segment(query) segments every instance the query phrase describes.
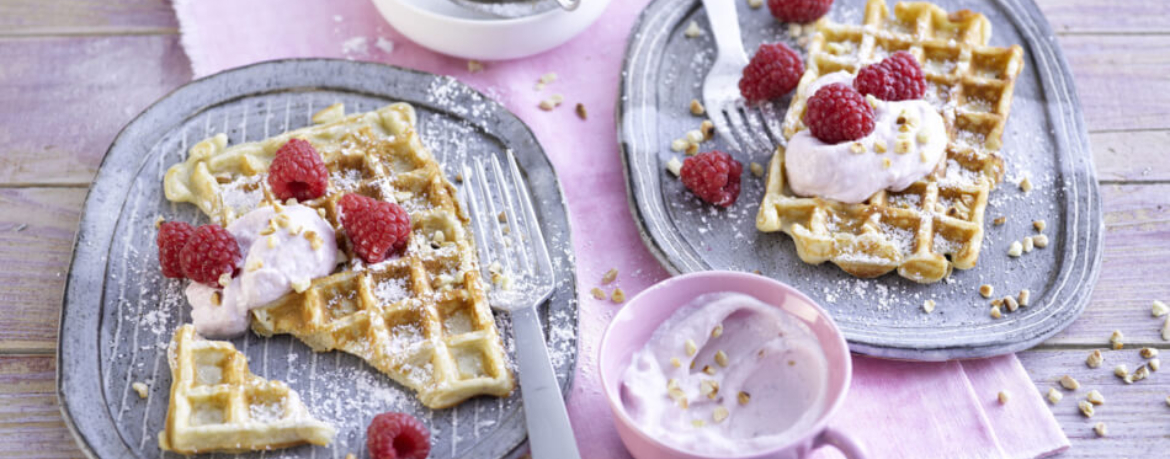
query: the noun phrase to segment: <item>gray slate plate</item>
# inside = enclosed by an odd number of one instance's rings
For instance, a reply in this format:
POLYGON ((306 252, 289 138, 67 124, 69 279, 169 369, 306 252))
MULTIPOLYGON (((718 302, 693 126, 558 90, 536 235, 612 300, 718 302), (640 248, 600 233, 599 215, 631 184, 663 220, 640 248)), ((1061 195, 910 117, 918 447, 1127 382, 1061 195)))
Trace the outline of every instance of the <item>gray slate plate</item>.
MULTIPOLYGON (((348 113, 371 110, 399 100, 413 104, 419 114, 419 133, 452 178, 464 158, 514 151, 528 181, 559 280, 543 318, 553 363, 566 392, 576 362, 577 309, 569 227, 563 196, 551 165, 530 130, 506 109, 454 79, 376 64, 334 60, 288 60, 254 65, 201 79, 184 86, 147 109, 122 131, 109 149, 87 198, 69 276, 62 314, 58 361, 58 390, 63 413, 83 449, 89 456, 109 458, 180 456, 160 453, 156 440, 166 415, 171 378, 165 354, 174 329, 191 320, 180 282, 162 278, 158 268, 154 223, 156 216, 198 223, 207 222, 194 206, 169 204, 161 194, 162 176, 167 167, 184 159, 189 145, 218 132, 227 132, 231 144, 257 140, 308 124, 310 114, 335 102, 344 102, 348 113), (150 384, 150 397, 141 400, 129 386, 137 380, 150 384)), ((233 343, 249 357, 251 370, 260 376, 285 381, 300 394, 312 413, 338 427, 338 437, 330 449, 308 446, 243 457, 303 457, 340 458, 351 452, 366 458, 365 429, 373 415, 389 410, 414 413, 433 431, 432 457, 499 458, 514 450, 526 437, 519 389, 508 399, 480 397, 446 410, 432 411, 421 406, 413 395, 355 357, 338 352, 318 354, 288 335, 265 340, 249 333, 233 343)), ((510 322, 505 314, 496 314, 507 347, 511 348, 510 322)))
MULTIPOLYGON (((950 281, 923 286, 890 274, 873 280, 856 279, 829 263, 815 267, 801 262, 789 237, 782 233, 758 233, 753 222, 763 193, 763 180, 747 172, 750 161, 767 165, 771 152, 732 151, 718 138, 702 147, 726 150, 745 165, 744 185, 737 203, 728 211, 702 205, 663 166, 675 154, 668 149, 671 141, 698 127, 702 118, 690 115, 688 101, 701 98, 701 83, 717 54, 706 16, 698 0, 655 0, 643 13, 628 43, 618 110, 618 124, 631 207, 648 247, 672 273, 714 269, 760 272, 800 289, 829 310, 846 335, 854 351, 884 357, 923 360, 981 357, 1015 352, 1033 346, 1069 325, 1085 307, 1100 267, 1103 224, 1100 200, 1086 132, 1069 70, 1047 22, 1031 0, 942 0, 935 2, 950 11, 966 8, 985 14, 993 25, 992 46, 1019 44, 1025 49, 1025 67, 1018 79, 1003 152, 1007 165, 1007 181, 992 193, 986 215, 988 225, 978 266, 968 271, 955 271, 950 281), (976 291, 982 283, 993 285, 997 295, 1013 294, 1025 288, 1032 292, 1032 305, 993 321, 989 315, 990 305, 976 291), (1032 220, 1046 219, 1051 245, 1012 260, 1006 255, 1008 244, 1033 234, 1032 220), (1026 195, 1013 184, 1026 174, 1038 186, 1026 195), (696 38, 686 38, 682 32, 692 20, 707 32, 696 38), (921 305, 930 298, 939 305, 933 314, 922 313, 921 305), (1008 217, 1005 226, 989 225, 998 216, 1008 217)), ((766 8, 752 10, 743 1, 735 1, 747 51, 753 54, 760 43, 782 41, 799 50, 786 25, 773 20, 766 8)), ((829 17, 839 22, 860 23, 865 0, 836 0, 829 17)), ((789 101, 778 101, 781 119, 789 101)))

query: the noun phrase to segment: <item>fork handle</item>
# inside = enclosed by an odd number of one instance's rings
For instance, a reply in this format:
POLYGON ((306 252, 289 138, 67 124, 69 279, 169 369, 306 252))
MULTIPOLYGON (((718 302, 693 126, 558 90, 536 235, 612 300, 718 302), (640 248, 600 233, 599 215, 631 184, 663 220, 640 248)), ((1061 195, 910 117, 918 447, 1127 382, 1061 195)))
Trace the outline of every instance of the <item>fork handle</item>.
POLYGON ((719 56, 746 56, 743 45, 737 15, 735 0, 702 0, 718 50, 719 56))
POLYGON ((568 416, 563 396, 550 360, 536 307, 515 309, 511 313, 517 359, 531 455, 535 459, 580 459, 580 455, 568 416))

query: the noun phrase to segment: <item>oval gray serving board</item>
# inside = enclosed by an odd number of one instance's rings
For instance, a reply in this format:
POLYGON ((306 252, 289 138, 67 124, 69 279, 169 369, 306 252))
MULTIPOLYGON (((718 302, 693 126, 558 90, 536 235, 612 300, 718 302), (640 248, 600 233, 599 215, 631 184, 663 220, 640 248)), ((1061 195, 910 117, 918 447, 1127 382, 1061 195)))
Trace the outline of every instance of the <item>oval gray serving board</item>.
MULTIPOLYGON (((702 119, 689 113, 689 100, 701 98, 701 83, 717 55, 705 12, 698 0, 656 0, 643 12, 629 42, 624 64, 617 120, 631 207, 647 247, 674 273, 715 269, 759 272, 800 289, 830 311, 856 352, 891 358, 926 360, 985 357, 1027 349, 1068 326, 1084 309, 1100 268, 1103 225, 1100 199, 1086 131, 1068 67, 1047 22, 1031 0, 943 0, 935 2, 949 11, 965 8, 985 14, 993 25, 992 46, 1022 45, 1026 64, 1018 79, 1011 116, 1004 135, 1005 183, 992 192, 986 214, 987 226, 981 256, 975 269, 955 272, 948 281, 924 286, 890 274, 876 279, 857 279, 828 263, 816 267, 801 262, 788 235, 757 232, 754 221, 765 183, 748 172, 751 161, 766 166, 771 153, 733 151, 719 138, 702 146, 702 150, 726 150, 744 164, 743 187, 737 204, 725 211, 700 203, 663 166, 672 157, 683 157, 669 149, 671 141, 698 127, 702 119), (1000 296, 1031 290, 1031 305, 996 320, 989 317, 990 303, 976 292, 981 284, 991 284, 1000 296), (1032 220, 1046 219, 1051 245, 1012 260, 1005 254, 1010 243, 1035 233, 1032 220), (1029 193, 1021 192, 1014 182, 1027 175, 1037 187, 1029 193), (682 32, 692 20, 707 32, 689 39, 682 32), (928 298, 938 303, 935 312, 926 315, 921 307, 928 298), (994 227, 990 222, 1003 215, 1008 223, 994 227)), ((752 10, 742 1, 735 2, 749 55, 762 43, 781 41, 803 53, 785 25, 773 19, 765 8, 752 10)), ((860 23, 864 0, 836 0, 829 17, 838 22, 860 23)), ((787 99, 776 102, 781 119, 788 104, 787 99)))
MULTIPOLYGON (((164 199, 161 188, 165 168, 184 159, 189 146, 220 131, 228 134, 231 144, 257 140, 308 125, 312 113, 336 102, 345 102, 347 113, 367 111, 398 101, 410 102, 418 111, 420 136, 452 178, 463 160, 474 155, 499 155, 511 148, 524 171, 557 273, 556 291, 542 314, 554 367, 566 392, 576 364, 577 308, 569 226, 563 196, 550 162, 526 125, 497 103, 452 78, 370 63, 315 59, 261 63, 193 81, 154 104, 123 129, 107 153, 86 201, 67 285, 61 321, 58 360, 58 395, 68 424, 88 456, 108 458, 180 457, 159 451, 156 439, 166 416, 171 378, 165 355, 173 331, 191 318, 180 282, 160 277, 153 222, 157 216, 197 223, 207 222, 193 205, 173 205, 164 199), (129 386, 137 380, 149 384, 149 397, 141 400, 129 386)), ((412 394, 354 356, 338 352, 316 354, 292 336, 265 339, 249 333, 232 341, 248 356, 251 370, 259 376, 285 381, 300 394, 312 413, 338 428, 338 437, 329 448, 307 446, 241 456, 342 458, 349 452, 366 458, 365 429, 373 415, 387 411, 408 411, 423 420, 433 434, 432 458, 500 458, 514 451, 526 437, 519 389, 506 399, 478 397, 450 409, 433 411, 421 406, 412 394)), ((512 347, 510 323, 505 313, 496 316, 508 350, 512 347)))

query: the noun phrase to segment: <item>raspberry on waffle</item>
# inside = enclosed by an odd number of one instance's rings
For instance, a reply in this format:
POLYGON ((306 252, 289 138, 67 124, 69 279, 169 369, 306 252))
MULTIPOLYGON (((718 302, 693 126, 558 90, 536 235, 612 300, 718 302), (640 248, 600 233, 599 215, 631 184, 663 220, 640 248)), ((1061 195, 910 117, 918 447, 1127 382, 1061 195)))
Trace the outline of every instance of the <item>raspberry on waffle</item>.
MULTIPOLYGON (((317 351, 341 350, 360 357, 402 385, 415 391, 423 405, 436 409, 452 406, 476 395, 508 396, 514 385, 480 272, 469 221, 434 156, 424 147, 416 131, 416 113, 411 105, 399 102, 371 112, 329 118, 325 113, 344 113, 338 104, 313 117, 324 122, 260 141, 227 147, 223 133, 194 145, 187 160, 168 169, 163 186, 168 200, 196 204, 214 222, 226 225, 257 206, 278 203, 268 180, 268 165, 291 138, 302 139, 311 144, 328 171, 328 186, 323 196, 299 203, 319 210, 337 233, 339 246, 350 261, 337 273, 314 280, 303 292, 292 292, 253 312, 252 330, 261 335, 292 334, 317 351), (405 247, 379 263, 364 263, 342 221, 342 197, 353 194, 396 205, 409 216, 409 224, 395 230, 410 230, 405 247)), ((401 234, 395 233, 391 246, 398 244, 401 234)))
POLYGON ((868 0, 862 25, 847 25, 820 20, 809 50, 806 70, 786 115, 782 133, 789 139, 807 127, 804 120, 808 102, 806 89, 821 76, 844 70, 855 75, 866 65, 875 64, 900 51, 906 51, 920 63, 926 83, 924 99, 942 114, 948 133, 946 157, 935 172, 900 192, 881 191, 859 204, 846 204, 820 198, 796 197, 785 184, 783 147, 778 149, 770 163, 765 194, 757 218, 757 229, 766 232, 782 231, 793 237, 801 260, 815 265, 829 260, 856 277, 877 277, 896 269, 901 276, 921 283, 935 282, 947 276, 953 268, 968 269, 975 266, 982 245, 984 213, 990 191, 1002 178, 1004 167, 999 152, 1010 108, 1015 79, 1023 67, 1022 50, 1017 44, 1007 48, 989 47, 990 23, 983 15, 966 10, 950 13, 929 2, 899 2, 891 15, 884 0, 868 0))

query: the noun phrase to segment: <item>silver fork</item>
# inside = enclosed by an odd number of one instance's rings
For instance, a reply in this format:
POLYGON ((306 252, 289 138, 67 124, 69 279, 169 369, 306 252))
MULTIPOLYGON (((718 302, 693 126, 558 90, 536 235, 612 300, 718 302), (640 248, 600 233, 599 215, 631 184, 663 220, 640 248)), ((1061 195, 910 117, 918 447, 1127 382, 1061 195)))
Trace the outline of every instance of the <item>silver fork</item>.
MULTIPOLYGON (((481 266, 510 278, 511 288, 491 288, 490 298, 493 308, 510 312, 531 453, 534 458, 544 459, 553 458, 580 459, 561 391, 550 360, 537 310, 553 293, 555 279, 547 249, 526 187, 512 152, 506 153, 509 171, 506 175, 496 155, 491 155, 490 160, 474 159, 471 164, 463 163, 463 185, 460 191, 470 206, 475 239, 480 253, 481 266), (510 230, 504 232, 504 221, 510 230)), ((491 279, 493 273, 485 272, 485 279, 491 279)))
POLYGON ((783 142, 779 118, 772 102, 766 102, 757 106, 747 105, 740 94, 738 84, 748 60, 743 45, 737 16, 735 0, 702 0, 716 44, 718 55, 703 84, 704 105, 717 131, 733 149, 742 151, 740 140, 744 143, 750 152, 770 152, 774 146, 783 142))

